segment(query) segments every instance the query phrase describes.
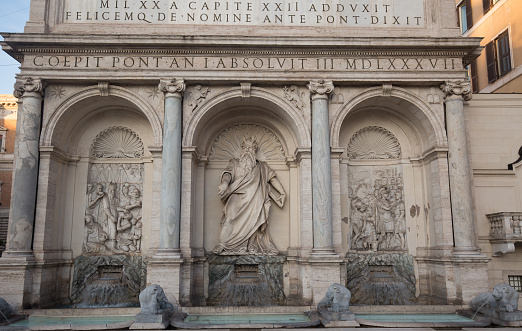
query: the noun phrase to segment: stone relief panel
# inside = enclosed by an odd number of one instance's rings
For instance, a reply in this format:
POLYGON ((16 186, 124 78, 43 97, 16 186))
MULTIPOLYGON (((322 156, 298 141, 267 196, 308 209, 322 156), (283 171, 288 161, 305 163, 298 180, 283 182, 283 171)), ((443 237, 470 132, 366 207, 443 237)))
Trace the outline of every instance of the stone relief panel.
MULTIPOLYGON (((116 254, 141 252, 142 228, 142 199, 144 168, 143 163, 133 163, 121 161, 123 162, 108 163, 98 162, 90 164, 88 179, 85 215, 84 222, 83 252, 87 254, 103 254, 112 253, 116 254)), ((103 131, 95 138, 91 149, 93 155, 101 159, 121 158, 126 157, 131 159, 143 156, 143 142, 132 130, 121 127, 114 127, 103 131)))
POLYGON ((233 125, 221 132, 214 141, 210 150, 209 159, 214 160, 218 160, 229 161, 230 159, 239 158, 242 150, 241 146, 244 137, 249 137, 257 142, 258 148, 256 158, 261 161, 278 160, 286 160, 286 155, 282 144, 278 137, 270 130, 259 125, 251 124, 233 125))
POLYGON ((284 94, 285 99, 287 100, 296 108, 303 114, 304 114, 306 108, 306 104, 305 100, 308 100, 307 96, 305 91, 300 89, 298 86, 294 85, 289 85, 291 86, 286 86, 283 88, 284 94))
POLYGON ((371 160, 372 164, 365 164, 355 163, 349 166, 348 185, 348 192, 350 207, 350 217, 344 221, 350 224, 350 249, 358 251, 403 251, 407 250, 405 207, 404 198, 404 189, 402 167, 398 164, 392 164, 388 161, 382 165, 372 160, 398 159, 401 151, 397 139, 387 130, 377 127, 367 127, 356 133, 350 141, 348 148, 348 154, 351 159, 358 160, 371 160))
POLYGON ((191 113, 195 111, 198 106, 211 94, 210 88, 198 84, 194 86, 189 88, 185 94, 185 98, 187 105, 187 106, 191 113))

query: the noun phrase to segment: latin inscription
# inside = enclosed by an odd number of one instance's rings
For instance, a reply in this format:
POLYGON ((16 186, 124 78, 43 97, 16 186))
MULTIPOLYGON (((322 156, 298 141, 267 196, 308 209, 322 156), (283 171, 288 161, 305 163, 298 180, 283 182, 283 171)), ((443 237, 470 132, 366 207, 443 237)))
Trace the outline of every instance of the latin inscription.
POLYGON ((26 66, 38 68, 76 68, 107 69, 164 69, 217 70, 277 70, 288 71, 297 70, 346 71, 403 71, 407 70, 416 71, 462 70, 462 62, 457 58, 317 58, 263 57, 181 57, 159 56, 38 56, 26 56, 26 66))
POLYGON ((423 0, 316 0, 309 1, 257 0, 238 1, 228 0, 84 0, 65 0, 65 4, 62 19, 63 23, 133 23, 156 24, 195 24, 218 25, 252 25, 275 26, 314 26, 412 28, 421 28, 425 25, 423 0))

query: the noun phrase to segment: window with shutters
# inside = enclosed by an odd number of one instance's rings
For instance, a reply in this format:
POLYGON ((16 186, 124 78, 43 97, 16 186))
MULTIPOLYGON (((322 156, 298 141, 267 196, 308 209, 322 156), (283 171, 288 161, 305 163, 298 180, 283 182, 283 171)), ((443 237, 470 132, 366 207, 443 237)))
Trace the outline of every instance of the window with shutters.
POLYGON ((461 28, 463 34, 473 26, 472 16, 471 5, 471 0, 464 0, 458 7, 460 21, 459 21, 461 28))
POLYGON ((511 59, 510 41, 509 36, 509 31, 507 30, 502 33, 495 39, 486 45, 486 55, 488 78, 488 82, 491 83, 510 72, 512 70, 511 59))
POLYGON ((500 0, 483 0, 483 4, 484 14, 485 14, 500 0))
POLYGON ((474 93, 478 93, 478 82, 477 71, 476 60, 473 60, 469 67, 470 81, 471 79, 472 88, 472 92, 474 93))

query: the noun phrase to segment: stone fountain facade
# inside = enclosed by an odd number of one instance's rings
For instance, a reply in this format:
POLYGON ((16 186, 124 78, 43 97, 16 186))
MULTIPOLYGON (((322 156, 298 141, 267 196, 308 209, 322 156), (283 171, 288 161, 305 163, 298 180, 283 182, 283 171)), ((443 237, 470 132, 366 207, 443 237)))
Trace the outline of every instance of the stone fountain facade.
POLYGON ((137 294, 149 284, 158 284, 183 305, 317 305, 332 283, 345 284, 352 292, 352 304, 465 303, 488 288, 490 263, 487 243, 479 242, 481 215, 475 215, 470 155, 464 108, 471 94, 464 67, 478 52, 481 40, 459 36, 453 0, 424 0, 368 1, 302 2, 157 1, 33 0, 25 33, 4 35, 4 49, 23 64, 14 91, 22 103, 19 111, 12 201, 7 249, 0 260, 0 270, 1 296, 17 307, 44 307, 72 303, 106 303, 103 296, 114 288, 122 289, 128 302, 137 302, 137 294), (264 164, 270 187, 262 196, 264 218, 231 236, 222 229, 235 218, 227 219, 227 185, 219 189, 234 159, 240 159, 245 138, 255 141, 257 164, 264 164), (99 298, 84 297, 86 287, 101 289, 99 298), (265 248, 252 244, 261 239, 265 248))

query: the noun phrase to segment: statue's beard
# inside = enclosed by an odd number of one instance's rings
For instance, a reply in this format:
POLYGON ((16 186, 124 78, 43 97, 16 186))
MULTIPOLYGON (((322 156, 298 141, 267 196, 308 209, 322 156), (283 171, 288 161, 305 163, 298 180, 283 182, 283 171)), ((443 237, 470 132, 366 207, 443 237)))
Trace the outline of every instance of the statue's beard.
POLYGON ((246 151, 241 154, 240 161, 240 165, 243 170, 247 171, 251 171, 254 167, 256 163, 256 154, 249 151, 246 151))

